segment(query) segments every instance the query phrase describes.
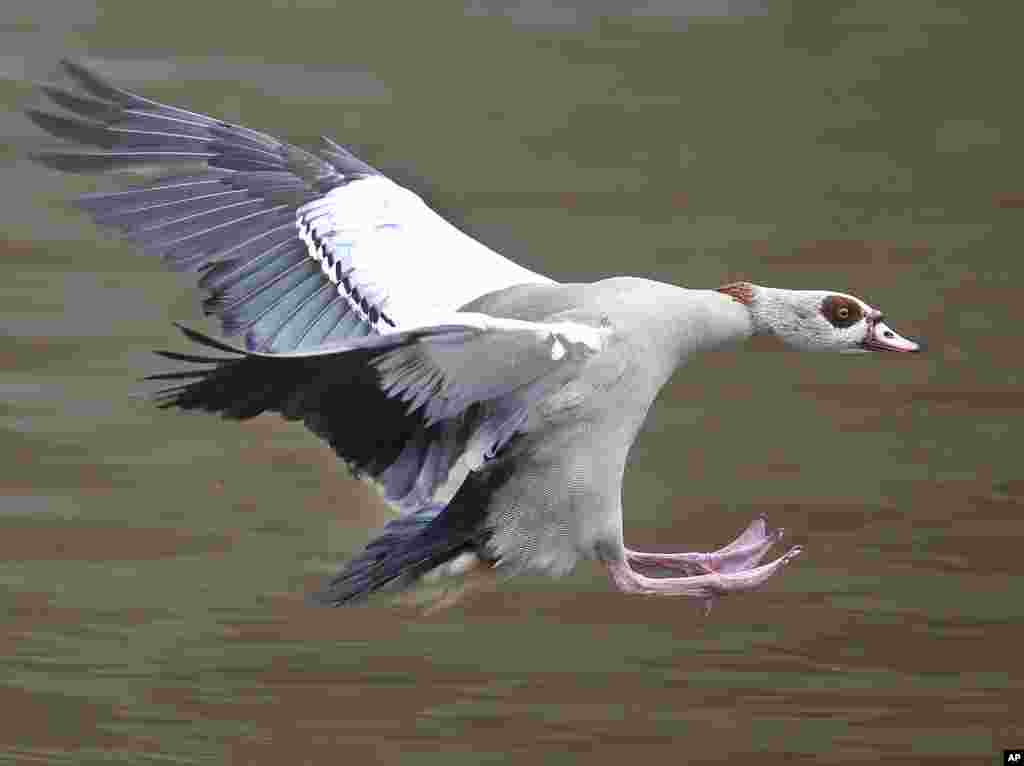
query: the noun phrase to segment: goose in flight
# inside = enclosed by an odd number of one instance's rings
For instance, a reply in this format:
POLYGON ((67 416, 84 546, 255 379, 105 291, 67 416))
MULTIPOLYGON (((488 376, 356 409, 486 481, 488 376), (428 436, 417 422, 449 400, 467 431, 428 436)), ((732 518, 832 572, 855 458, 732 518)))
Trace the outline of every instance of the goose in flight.
POLYGON ((238 348, 182 327, 184 334, 216 354, 161 353, 193 367, 153 376, 172 385, 157 394, 160 406, 209 412, 240 421, 269 411, 306 424, 356 473, 375 481, 398 515, 317 594, 322 603, 342 606, 379 591, 490 571, 565 574, 581 559, 594 559, 606 566, 613 584, 624 592, 705 599, 757 587, 801 552, 796 546, 768 563, 761 563, 782 534, 758 518, 729 545, 710 552, 651 553, 631 550, 623 542, 622 484, 627 455, 659 390, 695 353, 768 334, 799 350, 847 353, 917 352, 919 345, 893 332, 874 307, 847 293, 772 288, 743 282, 712 289, 692 289, 626 276, 592 283, 558 283, 507 260, 434 214, 421 199, 329 139, 314 153, 260 132, 147 99, 107 83, 78 63, 63 62, 76 87, 40 86, 61 112, 28 111, 37 126, 71 143, 33 157, 51 168, 68 172, 142 171, 146 180, 131 187, 83 196, 75 204, 175 270, 194 272, 206 294, 204 312, 219 318, 225 335, 242 337, 238 348))

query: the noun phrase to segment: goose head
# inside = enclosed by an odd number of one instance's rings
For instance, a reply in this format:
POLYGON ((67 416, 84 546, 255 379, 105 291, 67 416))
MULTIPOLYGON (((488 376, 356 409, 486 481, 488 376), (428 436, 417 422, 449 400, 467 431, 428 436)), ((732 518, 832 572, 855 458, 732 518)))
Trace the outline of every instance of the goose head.
POLYGON ((856 297, 845 293, 814 290, 792 290, 772 288, 742 282, 728 285, 718 289, 749 308, 755 333, 774 335, 787 345, 798 350, 847 353, 888 352, 908 353, 921 351, 921 345, 898 334, 885 323, 882 312, 856 297))

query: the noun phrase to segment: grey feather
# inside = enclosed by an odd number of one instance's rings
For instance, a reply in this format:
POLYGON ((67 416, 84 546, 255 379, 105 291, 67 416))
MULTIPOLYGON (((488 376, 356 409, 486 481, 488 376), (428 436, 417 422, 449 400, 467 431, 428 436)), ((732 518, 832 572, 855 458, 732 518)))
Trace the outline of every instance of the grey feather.
POLYGON ((216 205, 239 203, 249 199, 248 192, 220 188, 221 190, 202 195, 192 195, 178 200, 148 203, 135 206, 119 206, 108 211, 94 213, 94 219, 98 224, 122 227, 123 231, 143 230, 157 224, 188 215, 200 214, 211 209, 216 205))
MULTIPOLYGON (((230 258, 222 259, 206 268, 199 282, 199 286, 214 293, 204 304, 215 302, 217 295, 228 289, 241 280, 268 267, 287 250, 296 251, 297 244, 286 226, 277 229, 273 229, 256 238, 242 249, 233 253, 230 258)), ((206 313, 215 313, 212 309, 206 313)))
MULTIPOLYGON (((309 288, 308 293, 296 299, 294 308, 286 315, 282 312, 278 314, 276 325, 272 330, 267 330, 259 346, 263 350, 271 352, 292 350, 298 346, 314 318, 319 315, 320 311, 333 300, 342 300, 334 286, 330 284, 324 284, 322 280, 316 280, 309 288)), ((263 333, 263 329, 255 326, 251 332, 254 338, 257 332, 263 333)))
POLYGON ((263 312, 256 322, 249 328, 246 337, 247 348, 271 353, 275 348, 274 344, 282 328, 305 303, 324 287, 320 273, 315 264, 306 262, 305 266, 307 275, 304 279, 297 279, 286 287, 280 288, 283 292, 277 300, 263 312))

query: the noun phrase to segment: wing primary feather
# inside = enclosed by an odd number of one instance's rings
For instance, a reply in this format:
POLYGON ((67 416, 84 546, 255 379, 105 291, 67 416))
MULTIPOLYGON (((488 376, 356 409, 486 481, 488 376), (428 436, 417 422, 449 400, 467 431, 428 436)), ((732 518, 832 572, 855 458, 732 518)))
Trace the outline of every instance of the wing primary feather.
POLYGON ((337 288, 332 284, 337 297, 326 304, 319 313, 315 316, 296 343, 298 348, 306 345, 317 346, 330 334, 340 321, 343 316, 351 311, 350 307, 344 297, 337 293, 337 288), (325 327, 329 325, 329 329, 320 328, 322 333, 318 336, 312 331, 321 324, 325 327), (330 324, 332 310, 337 316, 333 324, 330 324))
POLYGON ((233 361, 231 358, 203 356, 196 355, 164 350, 160 350, 153 352, 158 355, 171 360, 200 364, 218 364, 233 361))
POLYGON ((29 154, 30 158, 50 168, 64 172, 85 173, 112 170, 120 167, 173 162, 207 161, 217 157, 216 153, 207 152, 124 152, 45 151, 29 154))
POLYGON ((171 380, 184 380, 205 377, 209 370, 186 370, 186 371, 162 373, 157 373, 146 376, 141 380, 148 381, 171 380))
POLYGON ((367 163, 357 157, 347 149, 324 135, 322 139, 328 148, 323 152, 341 172, 348 175, 379 175, 379 171, 367 163))
POLYGON ((94 195, 87 198, 77 198, 73 204, 80 209, 88 211, 99 224, 101 217, 150 210, 158 210, 160 206, 194 202, 207 200, 224 193, 238 193, 243 190, 235 189, 218 181, 202 183, 203 188, 191 187, 163 190, 148 196, 141 193, 112 195, 94 195))
MULTIPOLYGON (((271 231, 284 223, 280 217, 268 221, 250 222, 235 229, 220 230, 209 234, 205 237, 180 244, 165 246, 160 242, 148 244, 145 248, 156 254, 160 254, 166 264, 174 271, 201 271, 218 262, 235 257, 235 247, 229 244, 231 240, 257 233, 273 233, 272 241, 278 241, 281 233, 271 231)), ((288 241, 298 243, 293 238, 287 237, 288 241)))
MULTIPOLYGON (((217 293, 229 289, 234 285, 265 267, 268 261, 275 259, 286 248, 293 248, 297 242, 292 236, 285 236, 279 241, 275 242, 256 254, 248 257, 240 256, 236 253, 226 258, 219 259, 209 266, 199 282, 199 287, 217 293)), ((277 229, 277 234, 288 235, 283 230, 277 229)))
POLYGON ((317 290, 323 284, 322 277, 314 265, 307 261, 303 264, 306 277, 297 277, 277 292, 279 293, 272 303, 266 307, 249 327, 246 338, 247 347, 271 352, 273 343, 279 331, 298 308, 302 306, 317 290))
POLYGON ((106 149, 153 148, 158 147, 165 151, 170 150, 190 151, 194 149, 209 149, 240 156, 255 155, 267 158, 278 167, 284 162, 281 154, 256 145, 244 143, 233 143, 206 131, 206 135, 123 127, 116 127, 79 118, 53 114, 36 109, 29 109, 24 113, 32 122, 45 131, 59 138, 106 149))
MULTIPOLYGON (((133 234, 142 235, 178 225, 190 226, 205 217, 228 211, 236 211, 240 208, 259 206, 265 206, 261 209, 253 212, 258 213, 274 209, 266 207, 266 201, 258 198, 245 198, 240 201, 191 213, 174 218, 158 219, 153 223, 146 225, 141 225, 131 230, 133 234)), ((226 225, 247 219, 244 217, 233 217, 217 225, 226 225)), ((198 235, 208 232, 212 228, 207 228, 194 233, 198 235)), ((232 195, 238 192, 231 192, 232 195)))
POLYGON ((276 237, 268 243, 258 243, 262 250, 256 250, 256 254, 233 255, 223 260, 219 260, 208 266, 198 285, 216 295, 228 290, 238 283, 263 269, 285 249, 291 250, 297 243, 293 237, 288 236, 288 232, 279 231, 276 237))
POLYGON ((117 192, 103 192, 83 194, 74 200, 74 204, 82 209, 91 210, 97 205, 107 206, 108 203, 116 205, 119 199, 127 200, 127 204, 132 204, 138 201, 148 200, 149 195, 159 198, 168 194, 173 195, 184 194, 189 195, 195 192, 194 187, 208 185, 214 188, 223 187, 225 178, 234 171, 210 171, 201 175, 178 177, 171 182, 157 184, 149 187, 135 188, 117 192))
POLYGON ((104 121, 108 118, 113 119, 123 113, 122 107, 107 100, 99 99, 81 94, 56 85, 48 84, 41 84, 39 89, 55 104, 76 114, 87 117, 104 121))
POLYGON ((223 313, 231 311, 246 303, 261 291, 269 287, 293 270, 311 262, 305 255, 299 243, 293 242, 287 247, 282 249, 260 269, 256 270, 221 290, 215 295, 210 297, 206 302, 211 310, 217 313, 223 313))
POLYGON ((308 261, 300 261, 272 280, 251 293, 245 301, 228 310, 223 311, 220 315, 224 322, 225 329, 233 334, 250 328, 276 308, 293 290, 298 289, 307 281, 314 278, 319 278, 319 274, 308 261), (255 300, 264 295, 265 303, 255 300))
MULTIPOLYGON (((96 211, 92 217, 98 225, 106 225, 130 227, 139 227, 138 230, 151 230, 141 228, 144 224, 156 221, 169 224, 176 222, 167 217, 187 212, 197 214, 226 208, 210 208, 211 204, 232 201, 244 202, 252 199, 246 191, 227 188, 221 185, 222 191, 202 195, 188 196, 179 199, 132 207, 119 207, 106 212, 96 211)), ((178 221, 187 220, 179 217, 178 221)))
POLYGON ((181 115, 198 120, 205 124, 219 125, 273 146, 279 143, 270 136, 248 128, 212 119, 204 115, 160 103, 116 87, 108 83, 79 63, 64 58, 61 63, 67 74, 87 92, 96 97, 110 101, 123 107, 137 107, 154 108, 161 112, 181 115))
POLYGON ((245 349, 238 348, 217 340, 201 332, 188 327, 180 323, 174 322, 174 326, 178 328, 187 339, 198 344, 237 355, 245 356, 245 349))
MULTIPOLYGON (((304 310, 308 311, 310 306, 317 308, 325 295, 332 291, 333 285, 318 280, 319 285, 307 296, 296 305, 281 321, 278 326, 265 340, 265 345, 268 350, 274 350, 278 340, 286 330, 293 332, 300 329, 288 327, 294 320, 299 317, 304 310)), ((294 347, 298 344, 282 344, 283 349, 294 347)))
MULTIPOLYGON (((262 240, 273 235, 277 235, 284 231, 292 231, 294 228, 294 223, 289 220, 258 233, 238 243, 216 253, 216 261, 225 262, 239 256, 243 252, 245 248, 262 240)), ((289 236, 285 241, 276 244, 282 244, 299 241, 289 236)))
POLYGON ((334 328, 323 338, 322 343, 328 343, 345 340, 351 340, 366 336, 372 333, 372 329, 362 319, 356 309, 352 308, 346 314, 342 315, 334 328))
POLYGON ((229 227, 250 222, 260 217, 280 212, 287 209, 288 205, 278 205, 273 207, 257 211, 238 218, 234 219, 178 237, 166 240, 158 238, 153 239, 137 237, 148 245, 160 248, 169 248, 183 244, 199 237, 213 233, 229 227))

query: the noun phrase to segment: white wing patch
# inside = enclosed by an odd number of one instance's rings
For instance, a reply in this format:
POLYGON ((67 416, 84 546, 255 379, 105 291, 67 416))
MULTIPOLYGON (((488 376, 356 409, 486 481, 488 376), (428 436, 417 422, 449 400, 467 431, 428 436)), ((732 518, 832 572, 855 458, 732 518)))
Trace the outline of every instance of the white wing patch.
POLYGON ((298 231, 311 256, 320 262, 322 270, 363 318, 381 332, 420 325, 440 313, 451 312, 483 294, 522 283, 552 283, 549 279, 511 262, 457 229, 431 210, 417 195, 382 176, 369 176, 334 189, 324 196, 297 209, 298 231))
POLYGON ((558 361, 564 357, 566 353, 565 347, 558 338, 553 336, 552 342, 551 355, 552 360, 558 361))
POLYGON ((552 354, 552 359, 559 360, 568 352, 578 358, 583 358, 603 350, 612 331, 610 326, 595 327, 577 322, 559 322, 546 324, 522 323, 547 328, 553 341, 552 354))

